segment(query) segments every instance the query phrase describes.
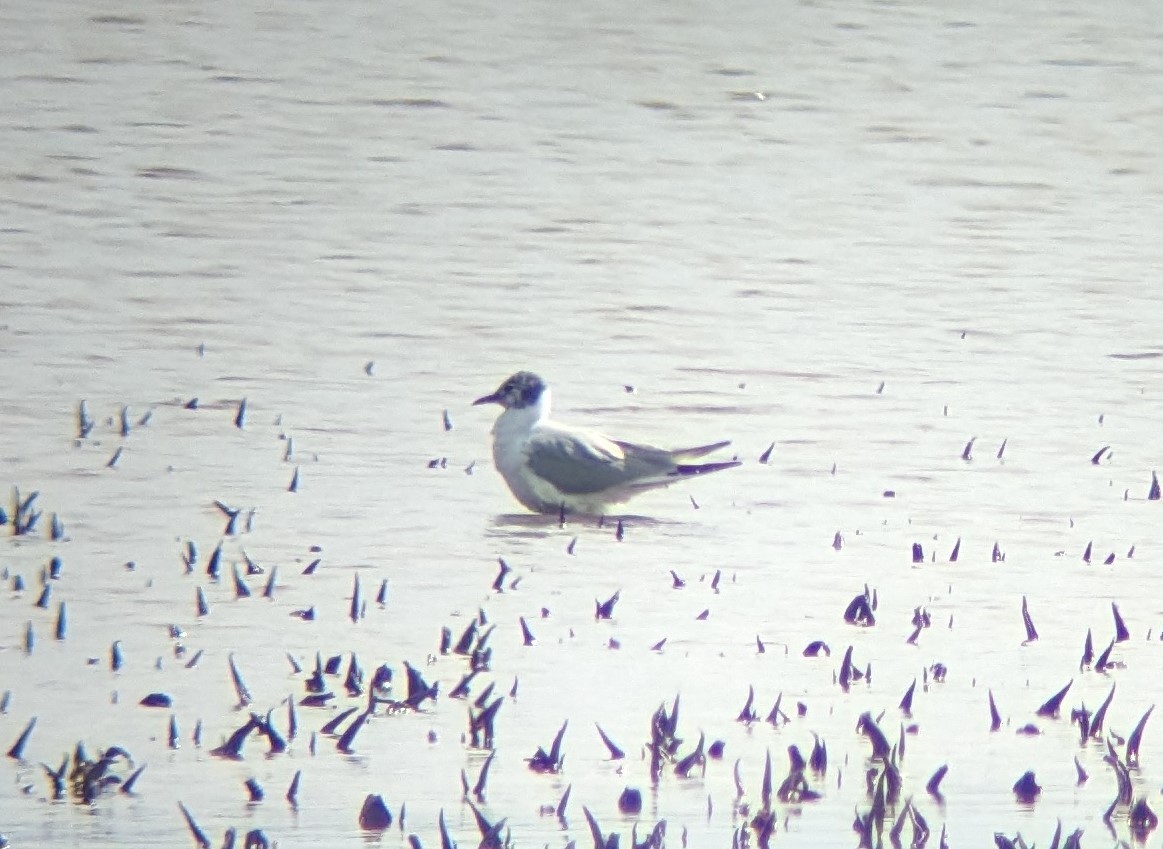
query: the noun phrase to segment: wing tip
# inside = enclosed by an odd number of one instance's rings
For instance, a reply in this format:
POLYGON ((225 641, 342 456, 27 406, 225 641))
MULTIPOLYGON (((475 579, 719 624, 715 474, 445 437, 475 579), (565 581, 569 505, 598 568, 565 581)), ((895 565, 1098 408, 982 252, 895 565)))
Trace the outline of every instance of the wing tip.
POLYGON ((683 477, 701 475, 736 467, 742 465, 742 461, 735 460, 701 464, 681 464, 677 465, 672 475, 683 477))

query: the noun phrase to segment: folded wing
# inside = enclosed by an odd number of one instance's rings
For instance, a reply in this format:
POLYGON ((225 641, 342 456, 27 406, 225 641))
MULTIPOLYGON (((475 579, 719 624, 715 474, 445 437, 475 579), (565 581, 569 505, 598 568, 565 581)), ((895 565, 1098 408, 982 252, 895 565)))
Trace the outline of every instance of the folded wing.
POLYGON ((673 451, 646 445, 611 440, 593 432, 557 427, 541 428, 532 435, 526 446, 529 469, 565 494, 580 495, 664 486, 675 481, 677 477, 695 475, 740 465, 736 461, 696 465, 685 464, 679 461, 697 458, 730 444, 726 442, 673 451))
POLYGON ((596 493, 626 485, 630 474, 626 466, 626 455, 619 445, 599 435, 576 430, 556 427, 538 429, 527 441, 525 450, 530 470, 565 494, 580 495, 596 493))

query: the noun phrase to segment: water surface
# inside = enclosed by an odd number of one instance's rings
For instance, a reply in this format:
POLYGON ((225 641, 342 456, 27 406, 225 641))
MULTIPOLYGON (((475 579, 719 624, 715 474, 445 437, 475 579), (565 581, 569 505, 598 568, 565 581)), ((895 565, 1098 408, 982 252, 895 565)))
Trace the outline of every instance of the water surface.
MULTIPOLYGON (((665 817, 668 845, 727 845, 748 820, 735 802, 735 760, 753 814, 768 751, 779 782, 789 745, 829 744, 820 801, 779 807, 779 846, 854 846, 853 810, 866 811, 869 746, 855 722, 871 710, 894 743, 908 722, 902 791, 953 846, 989 844, 995 831, 1048 843, 1057 819, 1101 845, 1116 781, 1099 738, 1081 746, 1070 708, 1095 709, 1116 685, 1106 729, 1124 737, 1159 697, 1159 503, 1146 500, 1152 470, 1163 467, 1159 300, 1163 40, 1153 6, 797 3, 659 6, 453 3, 111 8, 18 2, 3 11, 0 227, 0 486, 40 492, 37 533, 2 540, 0 567, 9 573, 0 626, 0 740, 39 718, 23 760, 0 765, 0 831, 16 846, 153 846, 190 840, 176 802, 186 803, 217 846, 224 828, 261 828, 281 846, 366 845, 355 818, 366 793, 381 793, 407 823, 372 842, 436 845, 439 810, 462 845, 478 841, 459 772, 474 780, 487 754, 466 746, 466 703, 448 698, 467 661, 436 655, 442 625, 458 634, 480 613, 495 626, 492 667, 472 685, 506 695, 484 812, 508 820, 515 845, 589 843, 582 805, 627 843, 632 822, 615 804, 626 785, 645 791, 639 832, 665 817), (612 523, 524 519, 489 462, 490 412, 468 404, 521 367, 546 376, 562 418, 672 446, 731 437, 744 467, 635 501, 619 543, 612 523), (282 756, 251 740, 241 763, 208 755, 244 719, 227 672, 232 651, 260 710, 285 730, 285 699, 305 694, 284 654, 310 667, 316 652, 392 665, 400 689, 406 659, 442 688, 421 713, 373 717, 345 757, 330 738, 308 739, 336 710, 299 708, 300 733, 282 756), (147 766, 134 796, 52 803, 43 770, 82 738, 91 751, 120 744, 147 766), (652 711, 679 693, 685 754, 701 732, 727 746, 702 777, 650 780, 643 752, 652 711), (235 599, 229 571, 246 554, 279 576, 275 600, 235 599), (1132 632, 1106 674, 1078 669, 1087 628, 1100 652, 1114 635, 1113 601, 1132 632), (565 766, 558 776, 533 775, 524 763, 568 719, 565 766), (840 614, 866 584, 878 593, 877 625, 855 629, 840 614), (789 725, 735 722, 751 685, 761 720, 781 692, 789 725), (55 553, 64 563, 47 611, 35 607, 41 570, 55 553), (873 677, 844 693, 835 681, 846 647, 873 677), (214 499, 255 513, 251 529, 228 537, 214 499), (1010 787, 1029 768, 1045 789, 1033 805, 1018 804, 1010 787), (1059 720, 1036 718, 1036 708, 1073 678, 1059 720), (346 618, 355 575, 371 604, 358 624, 346 618), (567 826, 538 812, 572 786, 567 826), (498 556, 513 565, 517 587, 493 593, 498 556), (75 409, 83 398, 98 424, 77 441, 75 409), (628 753, 611 762, 592 724, 597 721, 628 753), (206 557, 223 541, 223 581, 205 578, 206 557), (614 619, 595 622, 593 602, 619 591, 614 619), (949 764, 940 804, 923 787, 939 765, 949 764), (906 643, 917 606, 932 617, 915 646, 906 643), (173 696, 172 712, 137 706, 153 690, 173 696), (281 799, 296 770, 303 770, 298 811, 281 799), (52 639, 57 602, 67 602, 68 638, 52 639), (248 806, 243 781, 256 777, 268 799, 248 806), (990 733, 987 691, 992 689, 1005 723, 990 733), (1040 636, 1024 646, 1023 596, 1040 636), (51 512, 64 521, 66 540, 45 539, 51 512), (180 562, 188 539, 200 550, 193 575, 180 562), (115 639, 127 661, 116 674, 107 663, 115 639), (524 647, 517 619, 525 616, 538 644, 524 647), (897 705, 917 679, 911 720, 897 705), (195 587, 203 587, 211 614, 196 616, 195 587), (134 426, 123 439, 116 418, 125 404, 134 426), (232 425, 241 398, 249 405, 245 429, 232 425), (819 638, 831 657, 801 656, 819 638), (166 746, 171 712, 182 748, 166 746), (167 626, 184 629, 180 659, 167 626), (314 623, 290 614, 315 605, 314 623)), ((1158 809, 1160 739, 1148 722, 1133 790, 1158 809)), ((1124 810, 1113 830, 1129 840, 1124 810)))

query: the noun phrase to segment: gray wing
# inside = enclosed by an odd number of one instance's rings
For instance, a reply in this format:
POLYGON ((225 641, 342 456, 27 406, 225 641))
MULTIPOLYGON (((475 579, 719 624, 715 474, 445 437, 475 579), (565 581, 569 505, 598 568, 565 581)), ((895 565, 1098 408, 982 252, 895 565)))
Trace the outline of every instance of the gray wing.
POLYGON ((656 449, 644 450, 639 446, 617 443, 595 434, 556 428, 536 432, 527 443, 526 452, 530 470, 565 494, 582 495, 641 485, 649 478, 665 474, 675 467, 667 452, 656 449))

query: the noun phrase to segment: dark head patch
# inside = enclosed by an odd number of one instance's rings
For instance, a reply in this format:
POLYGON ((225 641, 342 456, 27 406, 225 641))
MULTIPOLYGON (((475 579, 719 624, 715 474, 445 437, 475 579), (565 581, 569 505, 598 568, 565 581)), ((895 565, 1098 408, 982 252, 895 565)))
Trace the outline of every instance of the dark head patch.
POLYGON ((536 405, 541 398, 546 388, 540 377, 528 371, 521 371, 511 376, 492 394, 477 399, 472 403, 476 405, 496 403, 507 409, 520 409, 536 405))
POLYGON ((537 403, 545 389, 545 384, 537 375, 527 371, 522 371, 513 375, 504 382, 496 393, 498 401, 506 408, 522 408, 531 406, 537 403))

